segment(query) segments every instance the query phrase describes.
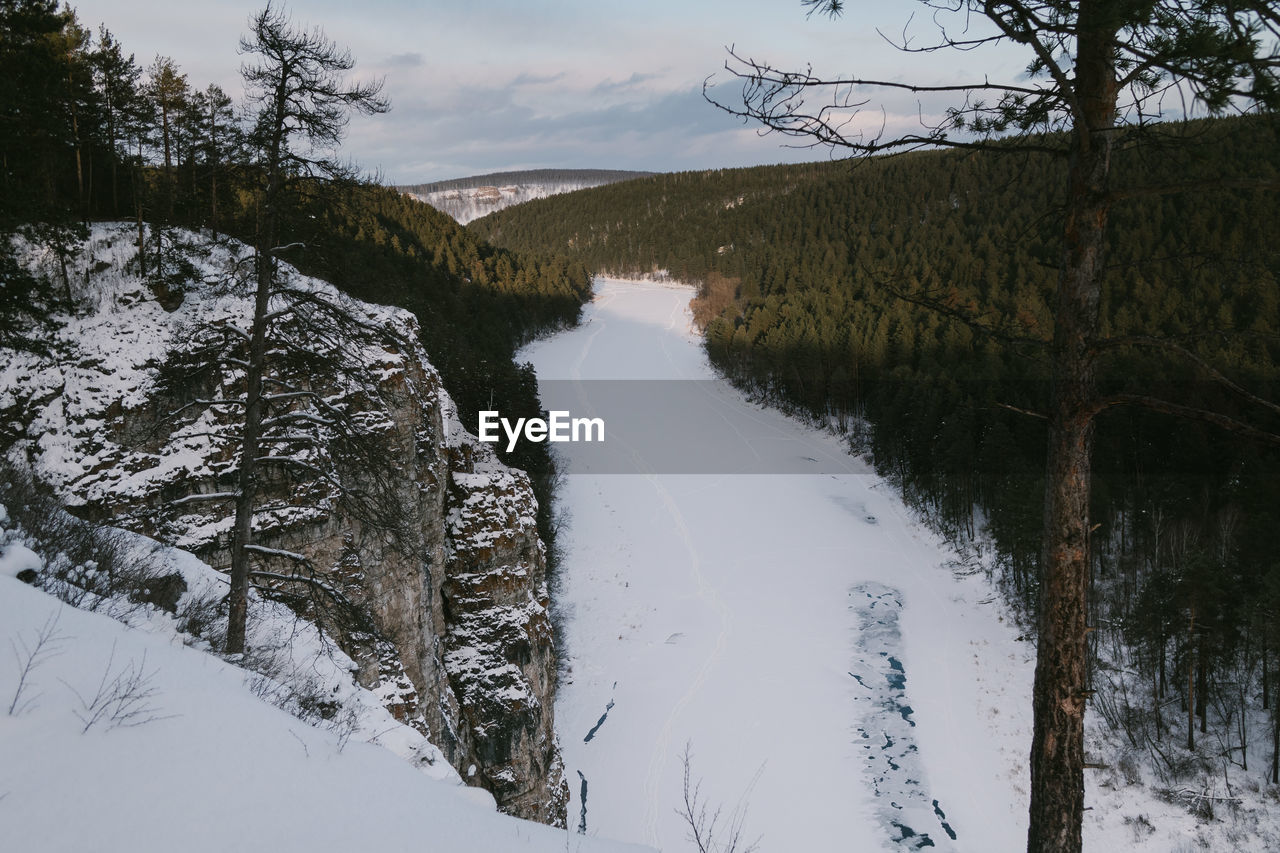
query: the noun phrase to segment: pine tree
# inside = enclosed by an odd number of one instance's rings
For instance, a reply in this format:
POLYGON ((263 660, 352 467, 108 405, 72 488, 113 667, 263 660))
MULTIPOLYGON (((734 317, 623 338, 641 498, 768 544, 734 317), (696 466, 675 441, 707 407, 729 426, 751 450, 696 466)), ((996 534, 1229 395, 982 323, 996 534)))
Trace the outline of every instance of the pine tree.
POLYGON ((110 164, 110 209, 117 214, 121 212, 118 170, 120 162, 128 158, 126 147, 130 127, 139 121, 141 110, 140 100, 142 96, 139 84, 142 72, 131 53, 126 57, 120 44, 104 25, 99 31, 97 46, 90 55, 96 86, 102 102, 105 136, 104 140, 110 164))
POLYGON ((269 5, 251 20, 249 36, 241 40, 240 50, 253 59, 241 68, 250 100, 257 108, 252 139, 261 176, 261 218, 255 250, 255 299, 247 353, 245 404, 232 544, 227 653, 238 654, 245 650, 248 586, 253 539, 252 518, 262 453, 263 426, 271 400, 263 388, 267 369, 267 331, 273 318, 272 297, 278 283, 277 258, 286 248, 280 241, 285 206, 303 181, 350 180, 350 171, 327 154, 339 145, 351 111, 378 114, 390 108, 380 96, 381 83, 348 83, 343 76, 354 67, 354 60, 319 30, 304 31, 295 27, 285 13, 269 5))
MULTIPOLYGON (((779 70, 731 52, 730 70, 743 81, 742 106, 716 105, 776 132, 863 154, 909 151, 931 146, 1000 150, 994 139, 1011 133, 1018 141, 1003 147, 1067 162, 1060 265, 1054 304, 1052 337, 1044 341, 1052 368, 1047 465, 1031 773, 1029 851, 1080 851, 1083 812, 1084 714, 1088 694, 1086 602, 1090 564, 1091 455, 1097 414, 1114 405, 1139 405, 1227 425, 1230 419, 1189 406, 1137 395, 1106 396, 1096 382, 1102 358, 1119 348, 1147 343, 1104 341, 1100 320, 1102 283, 1107 265, 1107 217, 1118 200, 1189 189, 1175 184, 1141 185, 1111 174, 1117 139, 1136 145, 1146 136, 1163 92, 1176 88, 1211 112, 1242 106, 1280 108, 1280 57, 1271 46, 1280 30, 1280 16, 1271 2, 1168 2, 1094 0, 993 3, 921 0, 940 27, 940 40, 924 48, 903 40, 903 51, 973 49, 996 44, 1020 45, 1027 53, 1029 80, 918 85, 858 77, 835 79, 779 70), (960 93, 965 100, 950 108, 938 123, 891 137, 850 134, 848 112, 866 103, 857 99, 866 89, 918 93, 960 93), (814 109, 804 102, 814 92, 835 93, 831 106, 814 109), (960 14, 962 27, 949 31, 944 22, 946 14, 960 14), (990 31, 972 33, 969 18, 988 22, 990 31)), ((982 317, 949 304, 944 293, 899 281, 889 285, 901 295, 953 316, 968 316, 976 327, 991 330, 982 317)), ((840 14, 843 0, 803 0, 812 10, 840 14)), ((1256 175, 1216 184, 1259 186, 1256 175)))

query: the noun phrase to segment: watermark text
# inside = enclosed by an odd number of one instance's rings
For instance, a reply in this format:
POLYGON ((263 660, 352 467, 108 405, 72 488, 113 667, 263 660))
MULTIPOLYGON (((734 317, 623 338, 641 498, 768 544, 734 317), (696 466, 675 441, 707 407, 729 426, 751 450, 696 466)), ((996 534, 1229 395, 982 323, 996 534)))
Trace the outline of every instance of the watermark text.
POLYGON ((548 418, 517 418, 514 422, 501 416, 498 411, 480 411, 478 437, 481 442, 496 443, 501 440, 500 429, 507 439, 507 453, 512 452, 521 438, 534 443, 549 442, 605 442, 605 421, 601 418, 572 417, 568 410, 555 410, 548 412, 548 418))

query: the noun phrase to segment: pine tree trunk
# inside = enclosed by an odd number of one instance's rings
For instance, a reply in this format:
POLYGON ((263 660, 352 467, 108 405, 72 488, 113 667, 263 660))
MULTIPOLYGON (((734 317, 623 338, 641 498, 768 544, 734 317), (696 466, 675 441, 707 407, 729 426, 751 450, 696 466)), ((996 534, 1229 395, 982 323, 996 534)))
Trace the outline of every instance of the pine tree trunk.
POLYGON ((1280 784, 1280 714, 1273 710, 1272 715, 1273 728, 1272 726, 1273 752, 1271 774, 1271 780, 1272 784, 1280 784))
POLYGON ((1267 711, 1270 707, 1269 696, 1269 674, 1268 669, 1269 663, 1268 652, 1269 648, 1265 632, 1264 634, 1261 646, 1262 650, 1262 664, 1261 668, 1262 684, 1262 709, 1267 711))
POLYGON ((138 164, 133 166, 132 173, 134 188, 134 199, 136 215, 137 243, 139 270, 139 277, 145 279, 147 272, 145 231, 143 217, 144 176, 142 172, 142 145, 141 136, 139 136, 138 145, 138 164))
POLYGON ((1248 771, 1247 755, 1248 751, 1248 701, 1247 690, 1242 689, 1240 692, 1239 718, 1239 729, 1241 745, 1241 766, 1243 771, 1247 773, 1248 771))
MULTIPOLYGON (((1028 846, 1029 851, 1080 851, 1080 830, 1083 813, 1083 729, 1087 659, 1085 605, 1088 553, 1089 454, 1092 436, 1092 419, 1063 401, 1055 415, 1051 430, 1045 521, 1048 537, 1041 588, 1037 661, 1033 691, 1034 724, 1031 759, 1032 796, 1028 846)), ((1086 389, 1077 387, 1071 398, 1086 389)))
POLYGON ((1105 4, 1083 2, 1080 7, 1076 75, 1077 117, 1072 135, 1063 262, 1058 285, 1054 335, 1037 658, 1033 691, 1034 724, 1031 757, 1031 795, 1028 853, 1080 853, 1084 804, 1084 716, 1087 693, 1087 596, 1090 568, 1089 505, 1094 418, 1098 410, 1094 345, 1098 335, 1108 202, 1106 196, 1117 91, 1113 45, 1115 28, 1106 21, 1105 4))
POLYGON ((1197 714, 1200 720, 1200 734, 1207 734, 1207 659, 1203 645, 1203 632, 1197 643, 1197 714))
POLYGON ((118 175, 117 166, 120 158, 117 153, 117 138, 114 121, 114 109, 108 104, 107 114, 108 126, 108 146, 110 154, 110 165, 112 209, 112 216, 118 216, 120 212, 118 189, 118 175))
MULTIPOLYGON (((1163 737, 1163 722, 1160 702, 1161 698, 1158 676, 1153 671, 1153 703, 1156 739, 1161 741, 1163 737)), ((1161 669, 1163 666, 1163 655, 1161 652, 1161 669)))
POLYGON ((257 488, 257 464, 265 406, 262 394, 266 363, 266 330, 270 296, 274 284, 276 265, 273 253, 276 230, 275 215, 279 187, 277 169, 271 168, 263 207, 263 223, 259 226, 255 265, 256 288, 246 381, 246 404, 235 521, 233 526, 232 559, 229 598, 229 620, 226 651, 230 654, 243 653, 246 644, 249 561, 248 546, 252 544, 252 518, 257 488))
POLYGON ((1190 620, 1188 630, 1187 696, 1186 706, 1187 714, 1187 748, 1190 752, 1195 749, 1194 732, 1195 708, 1195 646, 1194 641, 1195 619, 1195 609, 1193 604, 1190 610, 1190 620))
POLYGON ((248 546, 252 544, 252 517, 256 498, 257 470, 263 414, 262 392, 266 346, 265 333, 272 278, 271 256, 260 254, 257 260, 257 284, 246 381, 246 407, 241 449, 238 490, 235 506, 230 579, 228 628, 225 650, 228 654, 241 654, 246 650, 249 555, 248 546))
POLYGON ((235 519, 233 528, 228 627, 226 651, 229 655, 245 652, 247 628, 247 597, 249 585, 249 547, 252 543, 252 516, 256 499, 257 465, 265 406, 262 392, 266 363, 266 328, 271 292, 275 282, 276 264, 274 255, 278 226, 277 218, 283 183, 281 159, 285 141, 284 123, 286 90, 283 82, 275 92, 274 129, 267 148, 265 168, 267 182, 256 232, 255 260, 256 292, 246 382, 246 405, 235 519))
POLYGON ((70 113, 72 136, 74 143, 74 150, 77 184, 78 199, 81 211, 83 214, 87 209, 83 169, 82 146, 78 124, 78 111, 74 96, 74 81, 68 76, 68 91, 71 95, 70 113))
POLYGON ((1160 631, 1159 666, 1159 685, 1158 698, 1162 698, 1167 694, 1168 690, 1167 659, 1167 637, 1164 632, 1164 627, 1162 623, 1160 631))

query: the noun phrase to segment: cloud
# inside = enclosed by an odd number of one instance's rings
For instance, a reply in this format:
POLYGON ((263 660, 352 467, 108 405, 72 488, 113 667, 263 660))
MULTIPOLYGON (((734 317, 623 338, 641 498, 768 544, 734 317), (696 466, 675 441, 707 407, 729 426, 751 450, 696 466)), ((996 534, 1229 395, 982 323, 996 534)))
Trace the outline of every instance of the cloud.
POLYGON ((540 86, 558 82, 564 80, 566 76, 566 72, 561 71, 553 74, 541 75, 524 72, 520 74, 508 84, 511 87, 540 86))
POLYGON ((423 65, 425 61, 423 54, 418 52, 408 52, 389 56, 383 61, 383 65, 394 68, 408 68, 419 67, 423 65))
POLYGON ((816 159, 822 154, 784 150, 778 140, 743 131, 742 124, 704 101, 700 86, 666 92, 637 92, 617 103, 582 92, 575 108, 552 114, 502 88, 469 87, 463 98, 472 108, 445 112, 433 110, 427 99, 397 104, 398 123, 378 131, 375 118, 352 127, 352 142, 367 167, 381 166, 387 180, 399 183, 415 183, 516 168, 611 168, 668 171, 816 159))
POLYGON ((613 93, 635 88, 647 82, 659 79, 659 75, 655 73, 648 73, 634 72, 627 80, 620 81, 606 80, 595 85, 590 91, 595 94, 613 93))
MULTIPOLYGON (((783 68, 803 68, 808 63, 829 76, 854 71, 877 79, 933 82, 1017 76, 1027 64, 1024 56, 1006 67, 984 53, 902 55, 875 35, 876 27, 897 34, 908 17, 897 3, 869 4, 864 14, 835 20, 807 18, 797 4, 772 0, 650 0, 646 3, 608 4, 593 0, 530 3, 525 0, 436 0, 365 0, 357 5, 329 0, 293 0, 299 23, 319 25, 358 58, 357 79, 384 78, 393 109, 388 116, 354 117, 342 154, 399 182, 431 180, 527 166, 590 166, 673 170, 821 158, 823 151, 796 152, 782 147, 783 138, 758 134, 702 101, 699 86, 713 73, 730 103, 735 95, 721 70, 725 45, 736 44, 748 55, 764 54, 783 68)), ((233 96, 241 92, 236 44, 261 0, 223 0, 215 4, 157 4, 152 0, 76 0, 84 24, 104 21, 143 65, 158 52, 173 56, 199 88, 216 81, 233 96)), ((886 111, 890 132, 936 114, 945 105, 901 96, 875 100, 886 111)), ((879 127, 881 112, 859 117, 879 127)))

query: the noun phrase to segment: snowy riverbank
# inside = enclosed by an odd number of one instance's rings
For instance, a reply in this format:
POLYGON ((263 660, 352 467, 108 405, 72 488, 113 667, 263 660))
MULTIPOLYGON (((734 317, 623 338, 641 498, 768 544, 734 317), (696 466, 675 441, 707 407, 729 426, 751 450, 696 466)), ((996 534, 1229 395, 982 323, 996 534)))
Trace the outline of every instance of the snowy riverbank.
MULTIPOLYGON (((702 796, 730 810, 747 793, 746 836, 761 836, 761 850, 916 849, 928 839, 938 850, 1013 851, 1024 845, 1031 645, 1020 641, 980 577, 956 577, 948 564, 955 556, 911 520, 889 487, 845 451, 837 438, 750 403, 725 385, 702 406, 688 405, 661 427, 672 434, 714 431, 754 470, 770 454, 813 461, 821 474, 745 475, 722 474, 582 475, 569 476, 562 496, 570 517, 561 601, 568 614, 568 675, 556 707, 568 777, 576 783, 569 824, 580 822, 585 779, 587 833, 684 850, 686 829, 680 816, 683 750, 691 744, 693 777, 703 779, 702 796)), ((714 379, 687 315, 688 288, 602 279, 580 327, 528 347, 523 354, 545 380, 714 379)))

